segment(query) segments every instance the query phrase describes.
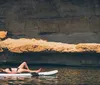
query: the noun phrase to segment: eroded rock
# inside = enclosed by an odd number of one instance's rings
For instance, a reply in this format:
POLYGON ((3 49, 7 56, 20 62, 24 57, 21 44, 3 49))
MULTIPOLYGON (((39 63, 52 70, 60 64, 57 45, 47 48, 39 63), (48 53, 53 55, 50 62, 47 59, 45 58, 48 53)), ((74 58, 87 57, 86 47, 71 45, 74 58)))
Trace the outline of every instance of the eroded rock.
POLYGON ((2 39, 6 37, 7 35, 7 31, 0 31, 0 39, 2 39))
POLYGON ((100 44, 96 43, 86 43, 74 44, 70 44, 58 42, 51 42, 44 40, 41 39, 39 40, 33 38, 33 39, 22 38, 18 39, 13 39, 9 38, 7 39, 6 39, 0 42, 1 51, 0 52, 1 52, 3 48, 7 48, 10 52, 20 53, 27 52, 62 52, 60 53, 65 52, 95 52, 100 53, 100 44))

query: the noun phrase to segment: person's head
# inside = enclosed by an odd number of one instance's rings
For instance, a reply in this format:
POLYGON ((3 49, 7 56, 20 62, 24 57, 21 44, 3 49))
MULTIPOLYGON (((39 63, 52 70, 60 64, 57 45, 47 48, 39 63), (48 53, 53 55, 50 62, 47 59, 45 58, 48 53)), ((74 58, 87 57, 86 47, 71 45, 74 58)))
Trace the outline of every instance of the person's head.
POLYGON ((0 68, 0 72, 4 72, 4 69, 0 68))

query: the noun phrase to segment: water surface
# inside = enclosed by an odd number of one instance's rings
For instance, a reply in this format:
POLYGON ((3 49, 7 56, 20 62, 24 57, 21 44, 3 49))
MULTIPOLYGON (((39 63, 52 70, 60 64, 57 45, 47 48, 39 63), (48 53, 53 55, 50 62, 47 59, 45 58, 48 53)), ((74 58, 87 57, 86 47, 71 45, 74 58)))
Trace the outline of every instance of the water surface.
MULTIPOLYGON (((0 85, 99 85, 100 83, 100 69, 95 67, 96 68, 85 67, 87 68, 79 67, 74 67, 60 66, 61 67, 57 66, 41 66, 43 68, 43 71, 46 71, 58 69, 58 71, 59 71, 57 75, 51 76, 42 76, 27 78, 21 78, 23 77, 17 78, 8 78, 0 79, 0 85)), ((35 67, 37 66, 31 66, 31 68, 36 69, 40 67, 40 66, 35 67)))

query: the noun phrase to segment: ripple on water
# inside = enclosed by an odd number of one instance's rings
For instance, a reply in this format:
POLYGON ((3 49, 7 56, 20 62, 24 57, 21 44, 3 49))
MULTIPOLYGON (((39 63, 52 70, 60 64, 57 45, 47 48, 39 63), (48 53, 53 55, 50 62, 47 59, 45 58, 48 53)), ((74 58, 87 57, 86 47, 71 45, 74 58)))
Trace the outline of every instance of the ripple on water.
POLYGON ((58 71, 59 71, 57 75, 53 76, 41 76, 37 77, 25 78, 20 77, 18 78, 12 78, 12 80, 10 76, 10 78, 6 78, 2 79, 0 77, 0 85, 10 85, 8 84, 13 85, 96 85, 100 84, 100 77, 99 73, 100 75, 100 69, 98 68, 93 69, 95 68, 73 68, 69 67, 71 68, 67 67, 51 67, 44 70, 49 70, 58 69, 58 71))

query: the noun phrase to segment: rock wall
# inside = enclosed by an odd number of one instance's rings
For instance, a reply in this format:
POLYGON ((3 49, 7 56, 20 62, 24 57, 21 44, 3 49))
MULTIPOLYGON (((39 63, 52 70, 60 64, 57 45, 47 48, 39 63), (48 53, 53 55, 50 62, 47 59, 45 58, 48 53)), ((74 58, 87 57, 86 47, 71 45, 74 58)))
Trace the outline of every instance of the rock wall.
POLYGON ((88 43, 72 44, 61 43, 55 42, 49 42, 45 40, 37 40, 33 38, 34 39, 25 39, 27 38, 14 39, 8 38, 8 39, 1 41, 0 42, 0 52, 4 52, 9 51, 15 53, 23 53, 34 52, 49 53, 100 53, 100 44, 94 43, 88 43))
POLYGON ((100 42, 99 38, 100 38, 100 15, 100 0, 2 0, 0 2, 0 30, 4 30, 8 31, 8 35, 9 37, 18 38, 23 37, 38 38, 45 39, 51 41, 63 42, 70 43, 98 43, 100 42))

